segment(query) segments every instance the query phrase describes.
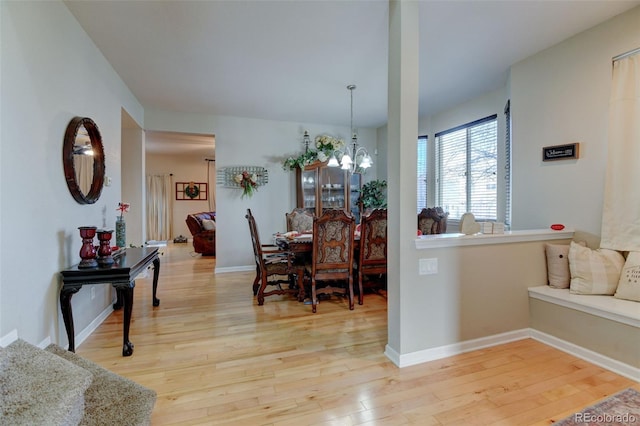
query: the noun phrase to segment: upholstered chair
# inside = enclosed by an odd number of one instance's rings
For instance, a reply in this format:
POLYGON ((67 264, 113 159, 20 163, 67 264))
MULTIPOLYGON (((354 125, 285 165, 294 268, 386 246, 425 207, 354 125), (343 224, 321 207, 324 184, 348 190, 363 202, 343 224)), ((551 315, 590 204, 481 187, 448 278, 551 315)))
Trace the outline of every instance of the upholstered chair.
POLYGON ((349 309, 354 310, 353 273, 354 240, 355 220, 353 216, 341 209, 328 209, 319 217, 314 218, 313 227, 313 244, 311 269, 307 268, 311 279, 311 288, 312 310, 315 314, 317 308, 317 294, 334 294, 347 295, 349 299, 349 309), (325 286, 320 287, 319 282, 325 286))
POLYGON ((265 297, 272 295, 295 294, 300 302, 304 299, 304 288, 303 284, 304 270, 304 266, 299 266, 295 264, 293 254, 274 245, 266 244, 261 244, 255 219, 250 209, 247 209, 247 213, 245 217, 248 221, 252 244, 256 265, 256 275, 253 285, 253 293, 257 297, 258 305, 263 305, 265 297), (272 286, 275 288, 266 292, 268 286, 272 286))
POLYGON ((445 212, 441 207, 435 207, 431 208, 425 208, 417 215, 417 226, 423 235, 446 233, 447 225, 447 219, 449 215, 449 212, 445 212))
POLYGON ((375 285, 382 287, 386 290, 387 262, 387 209, 374 209, 369 215, 363 216, 360 227, 360 235, 358 257, 356 265, 359 294, 358 303, 362 306, 363 300, 365 278, 368 278, 367 282, 372 287, 375 285))
POLYGON ((313 219, 314 215, 307 210, 300 208, 296 208, 290 213, 285 213, 286 221, 287 231, 295 231, 300 233, 304 233, 311 232, 313 225, 313 219))

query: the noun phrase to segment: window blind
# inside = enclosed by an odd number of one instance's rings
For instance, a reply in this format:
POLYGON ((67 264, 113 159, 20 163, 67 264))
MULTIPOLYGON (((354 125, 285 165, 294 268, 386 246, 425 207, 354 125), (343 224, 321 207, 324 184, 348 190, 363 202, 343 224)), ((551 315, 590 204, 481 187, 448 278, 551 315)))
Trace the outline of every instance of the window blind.
POLYGON ((505 114, 505 163, 504 167, 505 191, 505 218, 504 222, 506 227, 510 229, 511 223, 511 123, 510 104, 510 100, 508 100, 505 106, 504 112, 505 114))
POLYGON ((497 114, 488 117, 436 134, 436 153, 437 205, 448 211, 451 219, 460 219, 463 214, 471 211, 478 220, 497 220, 497 114))
POLYGON ((428 190, 427 183, 428 164, 427 151, 427 136, 419 136, 417 144, 417 212, 419 213, 422 209, 427 207, 427 194, 428 190))

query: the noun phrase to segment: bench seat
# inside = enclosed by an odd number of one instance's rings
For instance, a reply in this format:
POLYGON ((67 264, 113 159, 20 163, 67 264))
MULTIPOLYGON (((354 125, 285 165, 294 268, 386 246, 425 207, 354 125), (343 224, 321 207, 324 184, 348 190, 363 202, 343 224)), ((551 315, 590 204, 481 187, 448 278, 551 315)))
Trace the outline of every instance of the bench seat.
POLYGON ((612 296, 602 295, 591 295, 571 294, 568 289, 559 289, 548 286, 529 287, 529 296, 533 298, 545 301, 584 312, 637 327, 640 327, 640 303, 634 301, 619 299, 612 296))
POLYGON ((636 380, 640 380, 640 303, 603 295, 583 295, 571 294, 568 289, 557 289, 546 286, 528 287, 530 327, 533 337, 571 353, 636 380))

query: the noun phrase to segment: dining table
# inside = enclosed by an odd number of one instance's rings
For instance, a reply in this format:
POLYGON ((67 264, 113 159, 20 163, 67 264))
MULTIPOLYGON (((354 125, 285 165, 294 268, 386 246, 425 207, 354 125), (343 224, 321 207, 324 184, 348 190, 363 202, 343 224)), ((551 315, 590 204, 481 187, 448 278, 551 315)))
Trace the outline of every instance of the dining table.
MULTIPOLYGON (((286 233, 275 233, 273 236, 274 242, 280 249, 287 250, 297 255, 306 255, 311 256, 313 248, 313 233, 302 233, 288 232, 286 233)), ((357 229, 354 235, 354 260, 356 260, 359 249, 360 232, 357 229)))

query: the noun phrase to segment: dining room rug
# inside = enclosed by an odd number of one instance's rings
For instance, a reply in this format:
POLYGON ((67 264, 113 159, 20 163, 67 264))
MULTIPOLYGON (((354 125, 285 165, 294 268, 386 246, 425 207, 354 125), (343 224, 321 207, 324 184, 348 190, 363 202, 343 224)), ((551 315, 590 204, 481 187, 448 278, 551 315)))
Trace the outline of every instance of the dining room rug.
POLYGON ((632 388, 628 388, 578 412, 571 415, 553 424, 561 426, 585 425, 610 426, 623 426, 640 425, 640 392, 632 388))

